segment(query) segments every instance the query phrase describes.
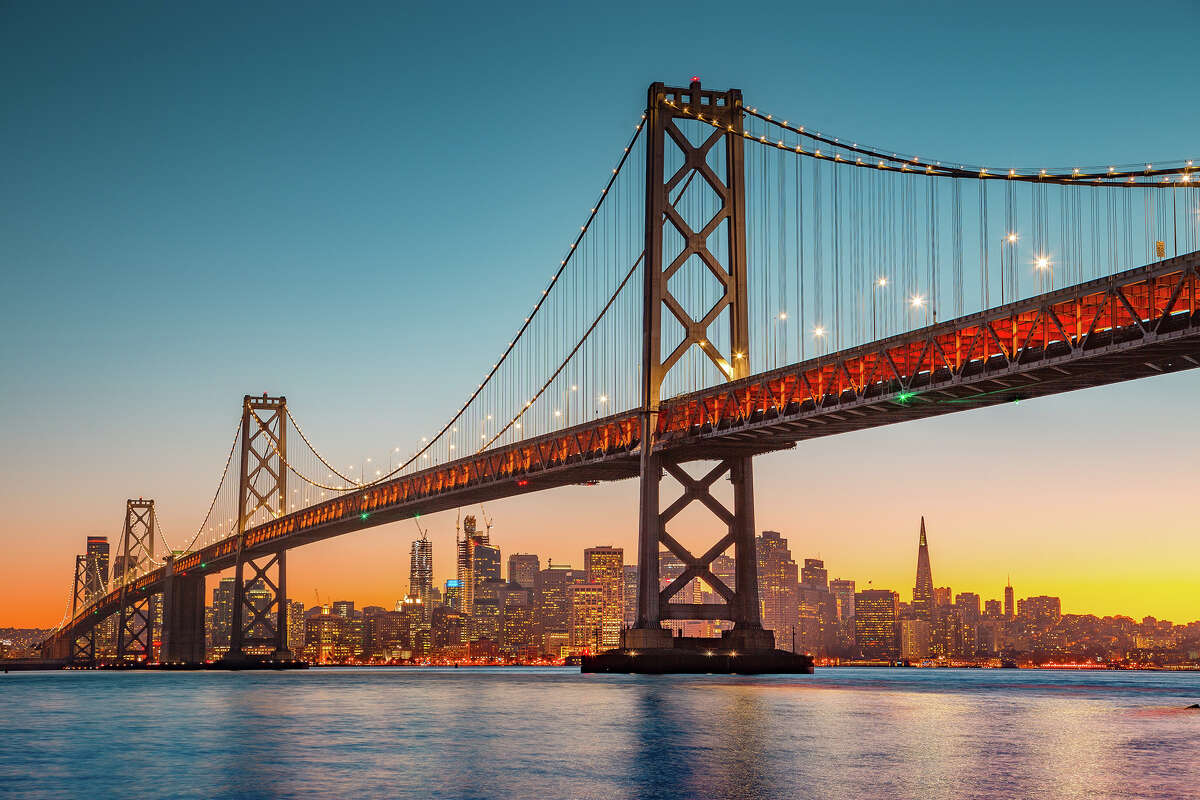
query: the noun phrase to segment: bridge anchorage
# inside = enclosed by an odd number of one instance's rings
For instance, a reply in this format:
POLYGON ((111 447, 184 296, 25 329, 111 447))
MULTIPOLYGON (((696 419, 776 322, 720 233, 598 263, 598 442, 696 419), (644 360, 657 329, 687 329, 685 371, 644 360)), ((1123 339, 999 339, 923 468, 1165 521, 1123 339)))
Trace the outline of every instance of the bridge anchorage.
POLYGON ((200 664, 204 658, 204 577, 233 571, 232 617, 223 667, 243 668, 295 666, 286 638, 286 552, 292 548, 391 522, 550 488, 636 478, 639 482, 637 620, 619 639, 614 625, 596 634, 608 651, 583 658, 583 670, 619 672, 805 672, 812 661, 774 646, 787 624, 760 611, 755 543, 754 457, 807 440, 1200 367, 1200 184, 1192 161, 1056 170, 995 169, 905 155, 820 134, 744 105, 739 91, 707 91, 696 80, 687 87, 650 86, 647 108, 595 205, 513 340, 443 427, 403 457, 395 447, 383 469, 338 470, 312 446, 281 397, 246 396, 210 509, 189 544, 177 551, 166 545, 151 500, 128 501, 112 580, 87 557, 76 558, 67 614, 42 647, 44 658, 84 665, 200 664), (724 533, 709 547, 690 548, 684 513, 710 512, 724 533), (678 637, 670 628, 695 620, 720 636, 678 637), (977 276, 964 268, 978 253, 977 276))

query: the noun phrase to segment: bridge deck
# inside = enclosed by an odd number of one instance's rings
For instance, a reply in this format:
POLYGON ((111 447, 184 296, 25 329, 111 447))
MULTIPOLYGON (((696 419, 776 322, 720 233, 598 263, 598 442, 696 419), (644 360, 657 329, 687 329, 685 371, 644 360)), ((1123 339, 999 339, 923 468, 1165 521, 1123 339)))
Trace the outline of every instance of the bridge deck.
MULTIPOLYGON (((665 401, 657 418, 655 446, 680 462, 791 448, 798 441, 1002 403, 1200 367, 1200 253, 1191 253, 755 376, 665 401)), ((248 555, 268 553, 421 514, 585 481, 624 479, 638 475, 639 413, 631 411, 502 447, 353 492, 284 516, 246 532, 243 547, 248 555)), ((175 573, 220 571, 235 564, 236 535, 177 559, 175 573)), ((117 610, 119 588, 85 608, 58 636, 64 638, 117 610)), ((165 566, 139 578, 126 590, 129 598, 159 591, 166 574, 165 566)))

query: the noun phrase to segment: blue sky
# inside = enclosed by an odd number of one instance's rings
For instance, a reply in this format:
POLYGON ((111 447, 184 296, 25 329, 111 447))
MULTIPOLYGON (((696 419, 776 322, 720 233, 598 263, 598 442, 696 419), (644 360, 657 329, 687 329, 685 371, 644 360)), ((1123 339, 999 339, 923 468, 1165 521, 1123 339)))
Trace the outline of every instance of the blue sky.
MULTIPOLYGON (((350 460, 414 441, 455 408, 516 327, 577 229, 642 109, 647 83, 701 76, 707 86, 741 86, 749 102, 817 128, 942 158, 982 163, 1087 164, 1200 156, 1195 58, 1186 43, 1200 16, 1194 3, 833 4, 679 4, 255 4, 5 4, 0 10, 0 148, 5 154, 0 206, 0 474, 8 516, 0 532, 2 586, 15 561, 44 565, 29 607, 58 606, 73 550, 84 535, 116 528, 125 496, 158 495, 169 526, 184 531, 204 514, 244 392, 285 393, 310 434, 350 460)), ((1154 402, 1156 415, 1130 437, 1178 447, 1166 421, 1191 417, 1198 380, 1187 374, 1043 403, 1029 441, 1062 429, 1063 414, 1089 414, 1121 436, 1129 403, 1154 402)), ((901 432, 839 439, 828 451, 855 463, 901 432)), ((1002 422, 998 412, 944 425, 982 446, 1002 422)), ((523 500, 508 513, 533 530, 548 524, 523 500)), ((1064 446, 1088 454, 1089 428, 1064 446)), ((915 522, 899 520, 906 555, 915 522)), ((586 536, 564 548, 571 553, 593 543, 586 536)), ((632 544, 627 525, 609 538, 632 544)), ((777 462, 799 471, 801 455, 777 462)))

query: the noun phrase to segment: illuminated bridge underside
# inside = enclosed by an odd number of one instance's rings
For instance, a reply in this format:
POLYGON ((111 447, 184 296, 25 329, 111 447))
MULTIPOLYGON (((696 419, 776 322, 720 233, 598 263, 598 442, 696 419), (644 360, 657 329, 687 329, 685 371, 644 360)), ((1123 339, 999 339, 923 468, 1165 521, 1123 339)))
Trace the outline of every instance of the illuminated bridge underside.
MULTIPOLYGON (((664 402, 658 418, 655 445, 679 462, 791 448, 798 441, 1029 398, 1146 377, 1200 366, 1200 253, 1192 253, 1036 297, 664 402)), ((447 508, 582 482, 637 477, 640 415, 632 411, 503 447, 364 489, 293 513, 245 532, 244 554, 255 556, 447 508)), ((234 565, 237 541, 234 536, 176 560, 174 574, 217 572, 234 565)), ((56 636, 67 638, 118 609, 119 589, 88 607, 56 636)), ((166 566, 139 578, 127 591, 126 600, 161 591, 166 566)))

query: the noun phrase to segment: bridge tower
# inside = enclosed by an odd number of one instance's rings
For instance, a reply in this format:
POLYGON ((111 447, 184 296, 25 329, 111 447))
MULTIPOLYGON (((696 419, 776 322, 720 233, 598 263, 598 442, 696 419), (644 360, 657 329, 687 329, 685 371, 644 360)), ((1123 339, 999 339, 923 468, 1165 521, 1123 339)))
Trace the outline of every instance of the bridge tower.
POLYGON ((120 581, 120 598, 117 634, 117 657, 119 662, 147 662, 151 659, 153 639, 153 618, 150 595, 141 593, 133 585, 139 576, 149 570, 154 559, 156 522, 154 500, 127 500, 119 560, 113 568, 114 581, 120 581))
POLYGON ((672 647, 671 631, 660 628, 662 620, 732 619, 735 629, 724 637, 729 649, 772 650, 773 635, 761 627, 755 547, 752 456, 750 452, 730 448, 715 467, 697 479, 687 472, 680 461, 656 452, 653 446, 664 379, 690 348, 698 348, 729 381, 750 375, 742 99, 740 89, 720 92, 703 89, 697 78, 686 89, 653 83, 648 90, 642 378, 639 543, 638 624, 624 635, 624 649, 672 647), (692 502, 700 502, 727 526, 726 535, 699 557, 686 549, 665 529, 668 522, 692 502), (719 282, 719 300, 696 319, 672 293, 671 279, 694 255, 719 282), (718 198, 719 208, 710 221, 690 221, 676 205, 690 180, 703 180, 718 198), (725 602, 708 604, 670 602, 691 580, 699 578, 719 593, 725 602), (685 564, 684 572, 665 589, 659 590, 659 546, 664 546, 685 564), (711 563, 732 545, 736 564, 734 588, 712 573, 711 563), (684 332, 681 343, 664 355, 663 308, 679 322, 684 332), (683 486, 683 494, 664 510, 660 504, 660 484, 666 472, 683 486), (727 474, 733 485, 733 509, 728 508, 709 493, 714 483, 727 474), (727 310, 728 352, 720 352, 710 331, 727 310), (698 145, 680 127, 680 120, 699 120, 710 130, 698 145), (678 253, 664 253, 664 227, 670 224, 684 244, 678 253), (665 148, 679 148, 684 162, 672 175, 665 175, 665 148), (710 249, 710 237, 725 224, 724 246, 710 249), (724 148, 723 158, 709 159, 714 148, 724 148), (711 162, 724 164, 718 175, 711 162), (723 263, 712 250, 725 253, 723 263))
POLYGON ((247 554, 246 531, 256 524, 282 515, 286 508, 287 409, 285 397, 268 397, 265 393, 261 396, 246 395, 243 400, 238 506, 238 532, 230 647, 227 659, 234 662, 265 656, 286 660, 292 657, 286 646, 286 551, 282 549, 268 553, 251 555, 247 554))
MULTIPOLYGON (((72 636, 69 659, 72 664, 94 664, 96 657, 96 625, 93 624, 72 636)), ((87 605, 94 594, 89 591, 90 587, 87 571, 87 555, 76 555, 71 610, 71 620, 75 619, 79 610, 87 605)))

